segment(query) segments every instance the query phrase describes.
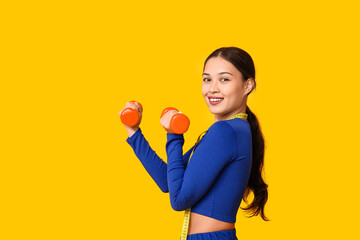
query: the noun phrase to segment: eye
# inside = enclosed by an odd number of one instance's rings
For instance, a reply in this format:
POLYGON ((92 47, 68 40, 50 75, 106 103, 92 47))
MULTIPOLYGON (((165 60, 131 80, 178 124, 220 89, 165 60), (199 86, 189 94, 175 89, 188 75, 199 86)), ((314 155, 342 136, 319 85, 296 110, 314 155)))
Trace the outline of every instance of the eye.
POLYGON ((206 80, 211 80, 208 78, 204 78, 203 81, 205 82, 209 82, 206 80))
POLYGON ((226 78, 222 78, 221 80, 225 79, 224 80, 224 81, 228 81, 230 80, 226 78))

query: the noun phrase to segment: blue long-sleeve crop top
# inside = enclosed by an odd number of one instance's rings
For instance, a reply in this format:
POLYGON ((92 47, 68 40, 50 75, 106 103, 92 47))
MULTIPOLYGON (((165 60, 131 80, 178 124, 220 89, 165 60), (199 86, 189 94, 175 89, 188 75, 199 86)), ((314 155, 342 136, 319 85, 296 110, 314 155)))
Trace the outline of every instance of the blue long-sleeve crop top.
POLYGON ((174 210, 179 211, 185 210, 191 207, 191 211, 200 214, 226 222, 235 223, 238 210, 250 176, 252 161, 252 139, 249 121, 239 118, 234 119, 218 121, 211 125, 196 147, 188 163, 191 152, 195 146, 191 147, 183 156, 183 149, 184 139, 183 134, 173 134, 167 133, 166 151, 167 155, 167 164, 162 160, 151 147, 143 135, 140 128, 130 137, 126 140, 133 149, 136 155, 152 178, 163 192, 169 192, 171 205, 174 210))

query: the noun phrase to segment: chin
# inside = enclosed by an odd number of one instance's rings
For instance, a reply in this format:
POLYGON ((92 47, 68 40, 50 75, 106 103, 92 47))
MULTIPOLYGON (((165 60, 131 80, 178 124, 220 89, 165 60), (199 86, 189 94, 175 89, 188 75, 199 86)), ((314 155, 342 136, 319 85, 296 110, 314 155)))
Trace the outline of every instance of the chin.
POLYGON ((218 109, 219 110, 215 110, 216 108, 216 106, 214 106, 209 103, 207 103, 209 111, 213 114, 220 114, 222 111, 218 109))
POLYGON ((217 115, 215 114, 220 114, 220 112, 219 111, 215 111, 210 107, 209 106, 209 110, 212 114, 217 115))

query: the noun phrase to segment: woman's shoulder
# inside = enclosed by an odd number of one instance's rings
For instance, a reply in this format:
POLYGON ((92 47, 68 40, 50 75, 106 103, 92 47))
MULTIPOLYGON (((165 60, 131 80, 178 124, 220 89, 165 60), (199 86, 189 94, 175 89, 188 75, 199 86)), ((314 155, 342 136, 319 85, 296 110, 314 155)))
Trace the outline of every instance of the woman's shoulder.
POLYGON ((212 139, 222 140, 229 139, 236 140, 234 141, 238 143, 241 142, 247 142, 252 141, 252 137, 250 125, 247 120, 242 119, 238 118, 234 118, 236 119, 218 121, 216 122, 212 125, 211 126, 208 131, 210 133, 208 134, 212 136, 212 139))
POLYGON ((209 127, 204 136, 204 138, 209 139, 211 139, 211 141, 218 141, 222 139, 229 138, 233 138, 235 135, 235 133, 233 129, 229 124, 224 121, 218 121, 216 122, 215 122, 209 127))
POLYGON ((251 135, 250 125, 248 124, 246 120, 240 119, 233 119, 227 120, 218 121, 212 124, 205 135, 207 135, 206 139, 209 139, 205 142, 210 143, 216 142, 219 147, 228 147, 230 152, 234 152, 235 156, 241 151, 240 147, 242 148, 246 146, 250 146, 251 142, 252 142, 251 135))
POLYGON ((224 131, 229 132, 235 134, 249 132, 250 130, 250 125, 248 121, 240 118, 237 118, 229 120, 224 120, 218 121, 211 125, 208 131, 217 131, 215 132, 224 131))
POLYGON ((224 120, 218 121, 212 124, 209 128, 206 134, 206 135, 210 135, 214 137, 218 137, 220 139, 226 137, 230 137, 247 134, 251 134, 250 126, 248 122, 246 120, 242 119, 232 119, 230 120, 224 120))
POLYGON ((217 133, 219 134, 223 132, 228 132, 232 133, 233 129, 230 124, 229 124, 225 121, 221 120, 223 121, 218 121, 212 124, 209 128, 207 132, 208 133, 217 133))
POLYGON ((236 119, 226 120, 225 121, 233 130, 236 136, 237 142, 240 143, 248 142, 252 142, 252 136, 250 123, 246 120, 239 118, 234 118, 236 119))

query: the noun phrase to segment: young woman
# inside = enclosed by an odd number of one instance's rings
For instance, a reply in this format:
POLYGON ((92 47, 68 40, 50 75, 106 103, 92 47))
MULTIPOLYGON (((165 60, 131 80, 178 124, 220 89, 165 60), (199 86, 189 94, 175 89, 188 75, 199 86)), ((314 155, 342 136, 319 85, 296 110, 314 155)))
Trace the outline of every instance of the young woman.
POLYGON ((179 211, 188 210, 190 221, 184 221, 184 225, 189 224, 185 234, 186 239, 196 240, 201 239, 237 239, 235 227, 236 217, 242 198, 247 203, 248 196, 251 190, 254 196, 253 202, 243 209, 254 214, 250 217, 260 214, 263 219, 268 221, 264 213, 264 207, 268 197, 267 185, 261 177, 264 159, 264 140, 258 120, 247 105, 247 96, 256 88, 254 63, 250 55, 242 49, 235 47, 224 47, 216 50, 205 60, 203 72, 202 93, 205 101, 210 111, 214 115, 215 121, 208 130, 201 134, 196 144, 183 155, 183 148, 184 141, 183 134, 176 134, 170 130, 170 119, 178 111, 172 110, 167 112, 161 119, 160 123, 167 132, 167 141, 166 145, 167 159, 167 164, 153 151, 143 135, 139 126, 142 115, 142 107, 137 103, 128 102, 124 108, 130 107, 139 110, 140 120, 137 126, 131 127, 125 126, 128 133, 128 142, 145 168, 163 192, 169 192, 171 205, 174 210, 179 211))

